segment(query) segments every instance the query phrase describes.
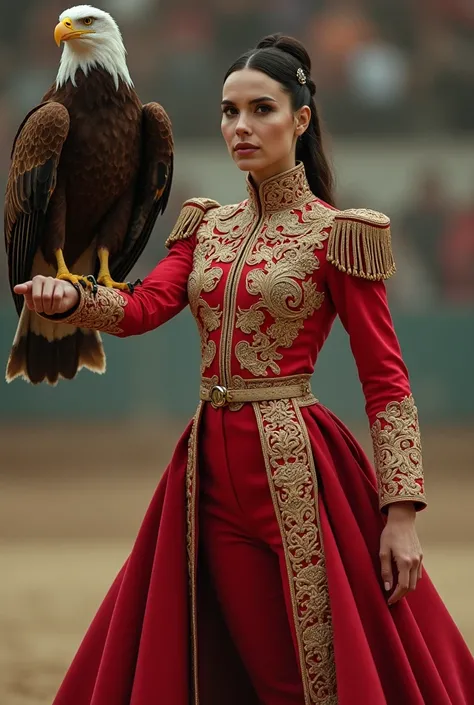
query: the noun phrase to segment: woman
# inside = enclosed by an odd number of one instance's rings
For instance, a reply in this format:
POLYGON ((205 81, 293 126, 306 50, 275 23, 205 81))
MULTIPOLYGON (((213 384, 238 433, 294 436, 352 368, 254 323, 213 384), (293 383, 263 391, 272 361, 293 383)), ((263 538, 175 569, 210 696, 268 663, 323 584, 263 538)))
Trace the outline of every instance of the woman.
POLYGON ((474 702, 474 664, 467 647, 425 573, 422 579, 422 555, 415 527, 415 512, 425 506, 417 411, 388 309, 383 281, 394 272, 388 217, 369 210, 338 211, 333 204, 331 174, 323 152, 308 55, 298 41, 277 35, 268 37, 229 68, 223 88, 222 132, 233 161, 247 174, 248 200, 227 207, 203 198, 187 202, 167 243, 171 251, 132 295, 103 287, 94 292, 43 276, 15 287, 35 312, 120 336, 137 335, 163 324, 189 303, 200 330, 202 349, 200 404, 193 420, 184 433, 149 508, 132 551, 99 610, 55 700, 55 705, 188 705, 336 705, 460 705, 474 702), (375 452, 375 473, 357 442, 341 422, 312 396, 309 383, 315 360, 337 314, 347 329, 364 391, 375 452))

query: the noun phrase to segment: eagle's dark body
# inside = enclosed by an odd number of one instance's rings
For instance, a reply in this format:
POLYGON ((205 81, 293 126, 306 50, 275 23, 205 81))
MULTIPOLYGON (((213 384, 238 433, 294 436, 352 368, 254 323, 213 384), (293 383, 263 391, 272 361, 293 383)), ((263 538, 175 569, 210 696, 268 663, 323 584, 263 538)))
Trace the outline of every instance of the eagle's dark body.
POLYGON ((52 89, 45 95, 44 100, 59 103, 67 109, 70 119, 69 133, 63 147, 58 168, 57 185, 48 208, 48 216, 42 246, 44 254, 49 262, 55 264, 54 248, 64 246, 65 261, 72 266, 93 240, 110 245, 113 254, 120 250, 126 234, 131 214, 141 157, 141 120, 142 106, 135 92, 121 82, 117 91, 111 76, 103 70, 95 69, 86 77, 81 71, 76 75, 77 89, 69 83, 58 90, 52 89))

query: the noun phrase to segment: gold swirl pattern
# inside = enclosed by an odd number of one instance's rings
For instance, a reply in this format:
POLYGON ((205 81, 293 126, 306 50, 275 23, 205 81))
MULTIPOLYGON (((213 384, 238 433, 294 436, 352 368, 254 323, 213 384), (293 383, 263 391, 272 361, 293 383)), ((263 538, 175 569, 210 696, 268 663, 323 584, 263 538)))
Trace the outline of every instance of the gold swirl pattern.
POLYGON ((222 319, 222 309, 220 305, 212 307, 202 298, 202 293, 209 293, 217 287, 223 275, 223 269, 214 265, 218 263, 230 263, 235 259, 239 246, 255 218, 252 214, 247 213, 236 222, 233 217, 243 209, 239 206, 224 206, 211 210, 197 233, 197 240, 193 258, 193 269, 188 279, 188 297, 191 311, 197 323, 201 341, 201 374, 213 362, 217 351, 216 343, 209 340, 209 334, 220 327, 222 319))
POLYGON ((215 251, 216 243, 207 240, 196 245, 194 253, 194 264, 193 269, 188 279, 188 296, 190 308, 198 326, 201 342, 201 372, 212 363, 216 353, 216 345, 213 341, 209 341, 209 334, 219 327, 222 315, 221 306, 211 307, 201 296, 201 292, 210 292, 218 285, 223 273, 222 268, 213 267, 212 255, 215 251))
POLYGON ((231 250, 235 250, 235 243, 241 242, 250 232, 258 219, 256 214, 253 210, 249 208, 247 203, 244 201, 238 204, 224 206, 215 211, 212 223, 214 227, 214 231, 221 240, 223 245, 227 245, 231 250))
POLYGON ((269 368, 275 375, 281 372, 278 362, 283 356, 277 349, 291 346, 305 322, 323 303, 325 293, 317 291, 317 285, 311 277, 321 264, 314 251, 321 249, 329 234, 325 230, 335 216, 326 209, 314 203, 314 207, 299 214, 288 211, 278 214, 278 228, 270 221, 264 238, 258 241, 254 249, 247 258, 247 264, 254 266, 263 262, 265 267, 252 269, 247 275, 246 282, 247 292, 259 298, 249 309, 238 308, 235 326, 248 335, 253 334, 252 343, 246 340, 238 342, 235 347, 235 354, 243 370, 247 369, 256 376, 266 376, 269 368), (267 313, 273 319, 263 331, 267 313))
POLYGON ((337 705, 336 676, 334 655, 332 622, 324 553, 317 501, 318 491, 317 479, 312 452, 304 421, 298 406, 293 400, 253 402, 260 434, 263 453, 276 516, 279 522, 287 566, 306 705, 337 705))
POLYGON ((309 187, 306 177, 304 166, 300 163, 286 172, 278 174, 264 181, 260 186, 258 190, 252 184, 250 177, 247 177, 247 188, 249 195, 249 202, 254 209, 260 209, 266 213, 270 213, 291 208, 295 208, 315 198, 309 187))
MULTIPOLYGON (((127 304, 127 299, 117 290, 99 285, 95 293, 88 289, 86 290, 79 286, 78 289, 80 296, 79 303, 76 309, 69 315, 60 318, 60 322, 87 329, 93 329, 112 334, 119 334, 123 332, 122 328, 118 324, 123 320, 125 313, 124 309, 127 304)), ((45 315, 44 318, 52 318, 45 315)))
POLYGON ((374 450, 374 457, 379 489, 379 503, 381 508, 393 502, 412 500, 420 507, 426 504, 426 497, 424 491, 424 485, 421 442, 417 409, 412 394, 399 401, 394 401, 389 403, 384 411, 377 413, 377 419, 371 427, 371 434, 374 450))
MULTIPOLYGON (((303 164, 263 181, 258 191, 247 177, 249 200, 236 204, 209 209, 197 232, 193 271, 189 277, 188 288, 190 307, 198 325, 201 341, 201 374, 212 364, 217 354, 217 346, 209 334, 222 327, 224 318, 222 304, 211 306, 202 295, 216 289, 225 271, 217 263, 232 263, 237 259, 244 242, 252 246, 245 263, 255 268, 247 274, 246 286, 249 293, 260 298, 248 309, 241 309, 228 315, 236 319, 232 327, 239 328, 253 338, 237 343, 235 352, 242 369, 246 369, 258 376, 266 376, 269 371, 279 375, 282 356, 278 349, 290 347, 309 316, 323 304, 324 293, 318 291, 312 276, 321 264, 314 252, 323 247, 336 213, 316 200, 308 185, 303 164), (261 229, 255 232, 260 221, 261 229), (263 263, 263 268, 254 267, 263 263)), ((224 341, 225 348, 220 351, 222 360, 231 361, 233 341, 230 334, 224 341)), ((230 269, 229 276, 234 275, 235 282, 232 286, 232 297, 236 297, 241 273, 230 269)), ((226 372, 221 368, 220 374, 223 378, 226 372)))

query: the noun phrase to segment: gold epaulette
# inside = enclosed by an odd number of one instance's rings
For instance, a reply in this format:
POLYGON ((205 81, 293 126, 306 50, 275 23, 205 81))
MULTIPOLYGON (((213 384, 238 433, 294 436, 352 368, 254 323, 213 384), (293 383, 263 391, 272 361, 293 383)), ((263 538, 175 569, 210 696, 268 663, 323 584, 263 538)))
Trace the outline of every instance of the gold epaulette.
POLYGON ((190 237, 197 229, 204 217, 207 211, 213 208, 220 207, 219 203, 211 199, 203 198, 193 198, 184 202, 181 211, 174 227, 171 233, 165 242, 165 246, 169 248, 176 241, 190 237))
POLYGON ((373 280, 388 279, 396 270, 391 244, 390 219, 382 213, 367 209, 349 209, 338 212, 334 219, 328 242, 327 260, 340 270, 357 277, 373 280))

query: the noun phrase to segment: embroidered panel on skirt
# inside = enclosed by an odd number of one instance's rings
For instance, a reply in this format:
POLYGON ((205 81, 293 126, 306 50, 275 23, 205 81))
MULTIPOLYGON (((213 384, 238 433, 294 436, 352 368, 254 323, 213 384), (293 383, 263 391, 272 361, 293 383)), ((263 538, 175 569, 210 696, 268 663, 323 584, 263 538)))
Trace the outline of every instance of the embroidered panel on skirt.
POLYGON ((194 417, 188 444, 188 455, 186 473, 187 534, 187 547, 190 613, 192 683, 193 693, 190 698, 190 704, 199 705, 198 668, 198 645, 197 622, 197 557, 196 534, 196 496, 198 432, 200 420, 203 408, 203 402, 200 402, 194 417))
POLYGON ((317 480, 312 451, 304 420, 296 399, 253 402, 260 434, 263 452, 276 515, 279 522, 286 559, 305 697, 305 705, 337 705, 336 678, 330 605, 324 553, 317 501, 317 480))

